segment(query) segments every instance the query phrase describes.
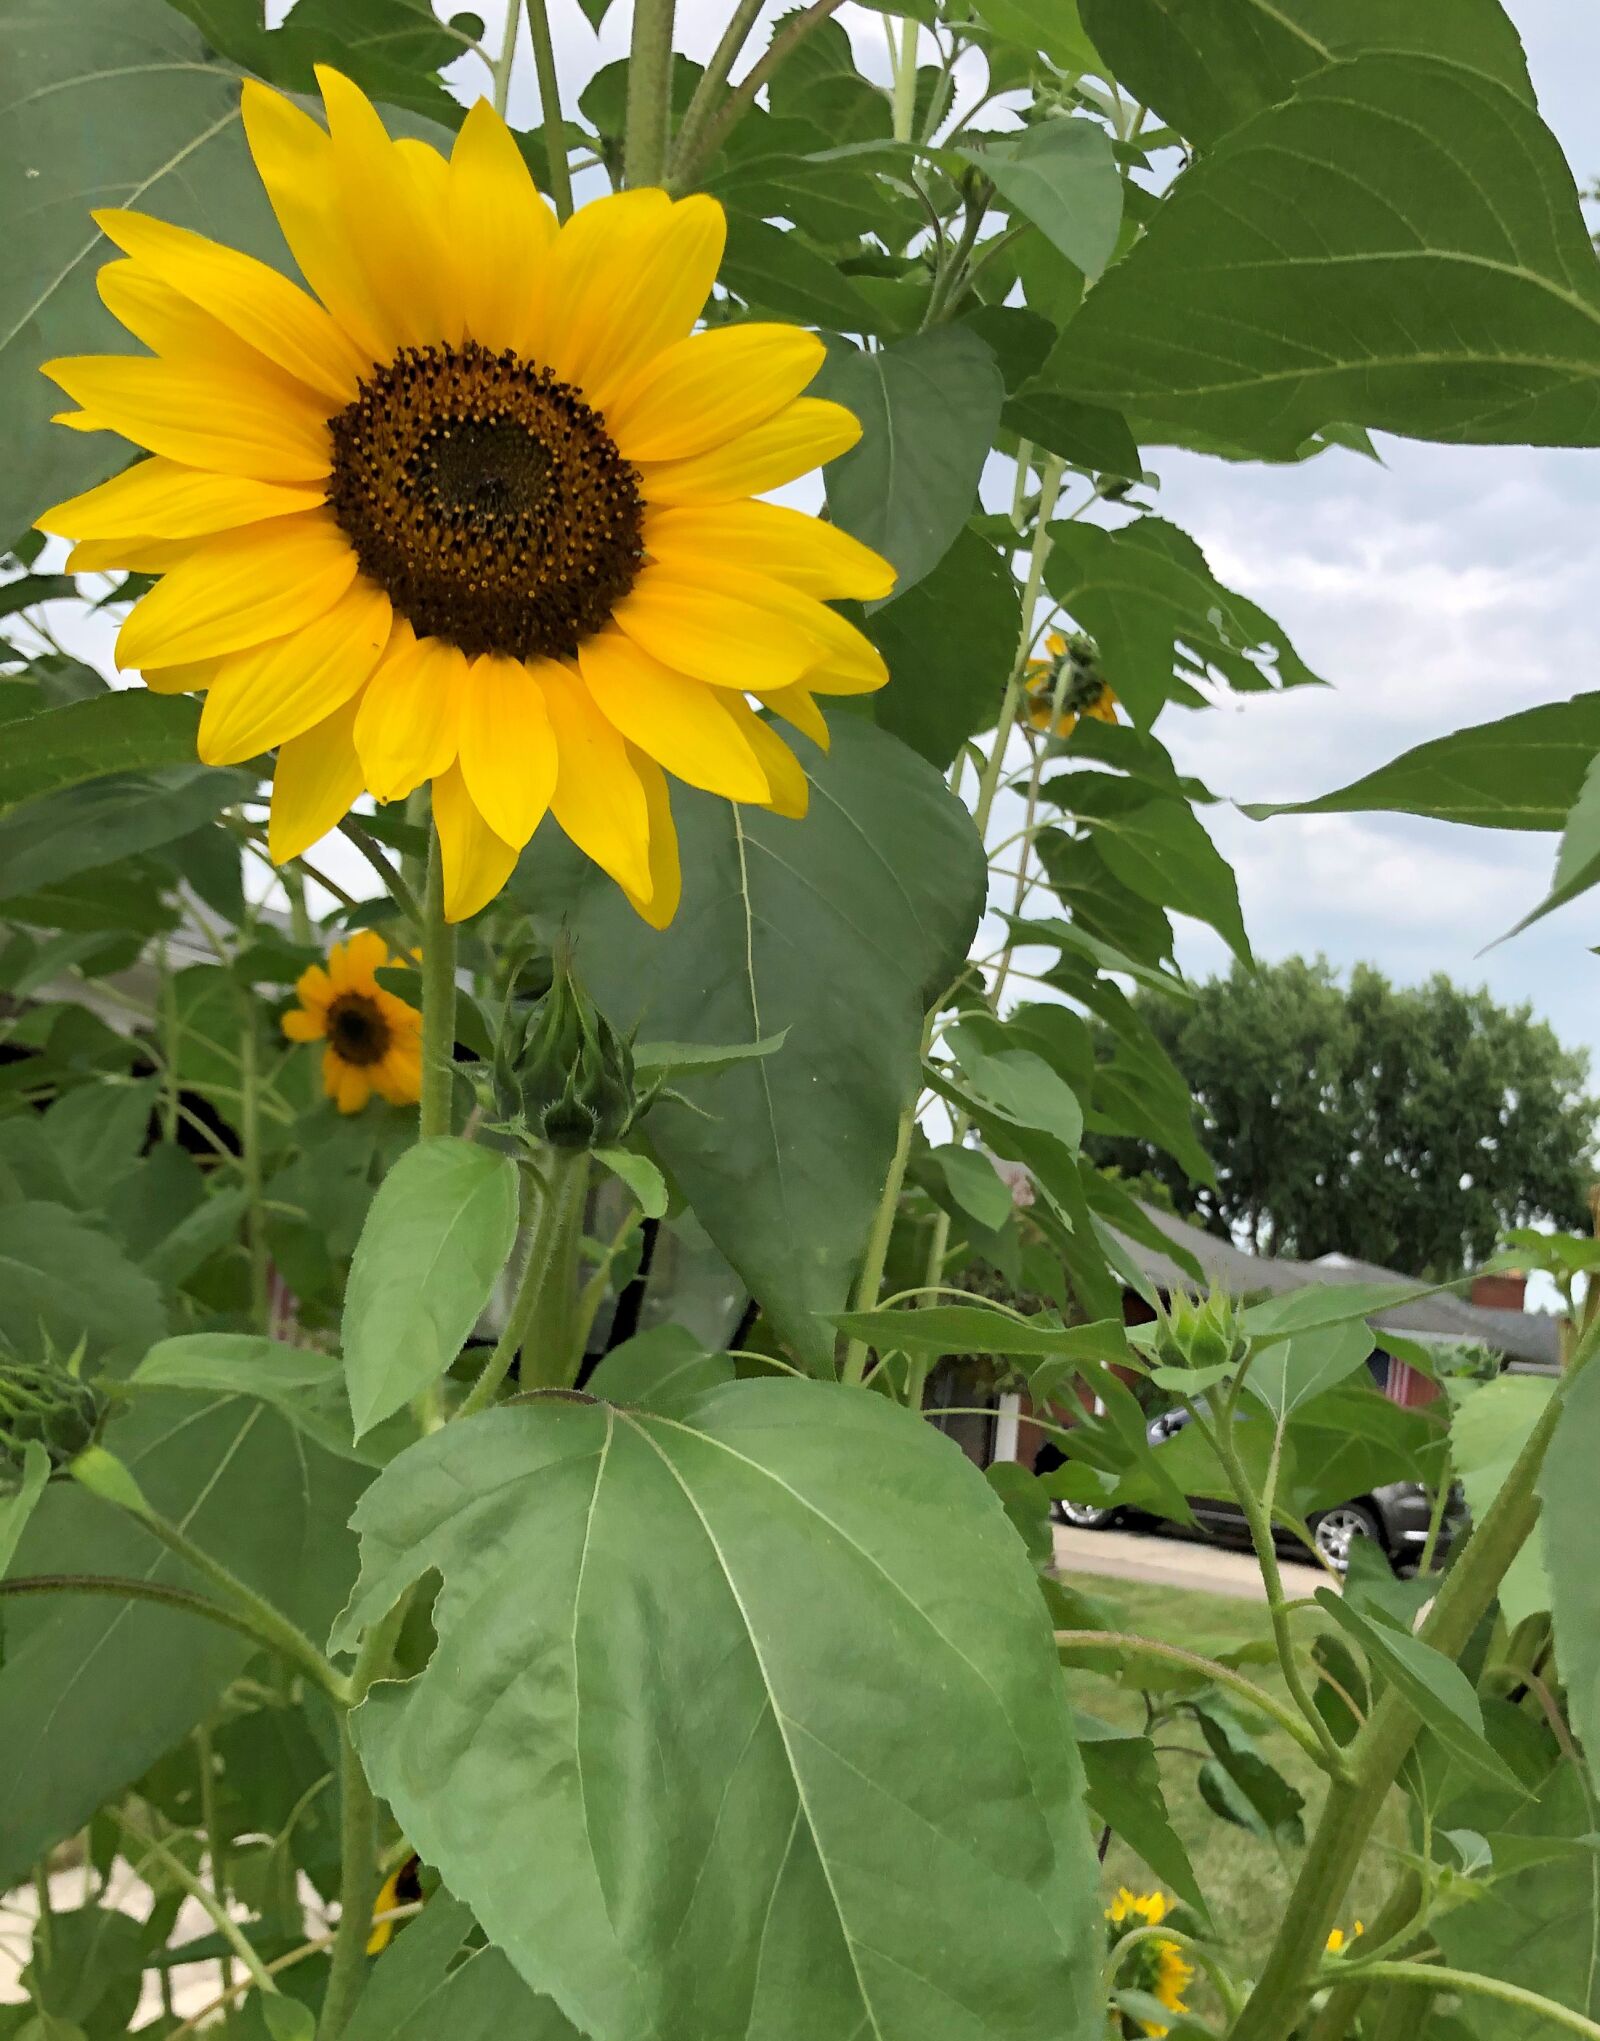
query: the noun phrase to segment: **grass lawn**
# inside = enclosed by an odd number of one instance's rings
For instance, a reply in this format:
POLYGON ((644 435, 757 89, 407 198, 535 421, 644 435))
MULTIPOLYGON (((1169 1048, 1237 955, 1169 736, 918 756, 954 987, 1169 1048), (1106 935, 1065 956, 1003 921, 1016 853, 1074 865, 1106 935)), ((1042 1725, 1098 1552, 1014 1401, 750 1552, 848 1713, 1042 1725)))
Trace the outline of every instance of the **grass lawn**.
MULTIPOLYGON (((1178 1721, 1157 1732, 1164 1792, 1171 1822, 1184 1841, 1231 1959, 1243 1973, 1253 1973, 1272 1938, 1303 1854, 1295 1848, 1284 1852, 1211 1813, 1194 1784, 1205 1746, 1193 1721, 1178 1721)), ((1118 1614, 1120 1628, 1209 1655, 1272 1636, 1265 1604, 1146 1584, 1079 1577, 1072 1584, 1118 1614)), ((1398 1869, 1394 1853, 1405 1843, 1404 1810, 1396 1797, 1387 1808, 1353 1889, 1350 1914, 1370 1919, 1398 1869)), ((1251 1730, 1263 1752, 1305 1797, 1304 1822, 1309 1833, 1321 1806, 1323 1775, 1276 1725, 1256 1717, 1251 1730)), ((1119 1727, 1143 1728, 1142 1697, 1095 1672, 1074 1670, 1068 1675, 1074 1701, 1087 1712, 1119 1727)), ((1108 1899, 1122 1883, 1146 1891, 1158 1882, 1120 1838, 1113 1836, 1105 1863, 1104 1888, 1108 1899)), ((1287 1691, 1275 1664, 1247 1666, 1248 1677, 1284 1700, 1287 1691)), ((1297 1634, 1308 1650, 1322 1619, 1313 1611, 1296 1616, 1297 1634)), ((1197 1984, 1193 2004, 1202 2012, 1207 2006, 1197 1984)))

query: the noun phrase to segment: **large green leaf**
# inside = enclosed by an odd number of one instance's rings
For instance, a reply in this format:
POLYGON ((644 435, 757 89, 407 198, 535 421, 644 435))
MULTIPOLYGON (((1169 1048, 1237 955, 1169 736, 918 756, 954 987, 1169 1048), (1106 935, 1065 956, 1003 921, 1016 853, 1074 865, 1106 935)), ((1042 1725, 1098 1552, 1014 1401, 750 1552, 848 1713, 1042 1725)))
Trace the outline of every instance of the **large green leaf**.
POLYGON ((1056 361, 1066 393, 1121 409, 1166 437, 1202 436, 1243 453, 1287 459, 1324 428, 1351 425, 1461 443, 1600 443, 1600 272, 1565 158, 1525 97, 1469 68, 1428 56, 1382 54, 1334 64, 1304 79, 1293 97, 1256 115, 1183 176, 1128 256, 1088 296, 1056 361))
POLYGON ((89 1366, 123 1373, 167 1331, 161 1295, 150 1277, 126 1258, 114 1241, 57 1203, 32 1201, 6 1206, 0 1225, 0 1348, 35 1357, 45 1345, 64 1358, 81 1346, 89 1366))
POLYGON ((1100 65, 1079 16, 1079 0, 976 0, 974 12, 997 34, 1024 49, 1042 51, 1064 69, 1072 72, 1099 71, 1100 65))
POLYGON ((754 308, 837 332, 856 333, 875 331, 874 313, 849 277, 802 236, 741 214, 729 221, 727 252, 720 277, 754 308))
MULTIPOLYGON (((1549 1377, 1504 1374, 1482 1384, 1450 1384, 1455 1407, 1450 1427, 1451 1470, 1460 1483, 1473 1521, 1482 1522, 1556 1387, 1549 1377)), ((1523 1544, 1503 1578, 1497 1599, 1510 1626, 1551 1608, 1551 1585, 1544 1552, 1552 1534, 1553 1520, 1548 1516, 1540 1530, 1523 1544)))
POLYGON ((0 814, 29 798, 117 772, 194 762, 199 705, 188 697, 154 694, 142 688, 109 691, 26 719, 9 727, 0 773, 0 814))
POLYGON ((801 742, 812 785, 811 813, 798 823, 679 789, 675 795, 684 869, 684 904, 666 932, 649 931, 610 884, 548 825, 539 832, 512 885, 550 928, 571 927, 587 986, 615 1024, 663 1039, 734 1044, 789 1031, 781 1050, 693 1084, 694 1110, 662 1102, 646 1122, 652 1146, 713 1239, 810 1366, 827 1367, 830 1347, 819 1316, 842 1308, 879 1199, 903 1104, 915 1094, 924 1009, 961 968, 984 893, 984 865, 970 819, 926 762, 867 721, 840 715, 826 758, 801 742))
POLYGON ((1135 780, 1117 779, 1103 773, 1083 772, 1050 781, 1046 793, 1071 810, 1076 820, 1091 829, 1094 846, 1114 877, 1144 901, 1198 918, 1213 926, 1243 962, 1252 961, 1248 938, 1244 928, 1233 871, 1216 848, 1191 804, 1181 798, 1165 798, 1135 780))
POLYGON ((1123 1839, 1186 1904, 1203 1913, 1206 1905, 1183 1842, 1171 1825, 1162 1786, 1159 1761, 1149 1736, 1133 1735, 1087 1719, 1080 1713, 1077 1719, 1079 1746, 1085 1770, 1087 1798, 1096 1817, 1123 1839))
POLYGON ((992 350, 972 329, 943 325, 871 353, 844 351, 832 352, 813 390, 846 406, 861 420, 864 435, 856 447, 828 467, 826 479, 829 512, 842 527, 890 560, 898 572, 897 591, 902 594, 942 560, 974 509, 979 477, 998 428, 1005 386, 992 350))
POLYGON ((1286 1423, 1294 1410, 1361 1369, 1377 1343, 1373 1332, 1360 1318, 1294 1333, 1256 1353, 1244 1385, 1280 1423, 1286 1423))
POLYGON ((221 809, 246 797, 256 784, 248 772, 211 768, 193 761, 148 771, 95 778, 25 803, 0 818, 0 901, 28 894, 84 872, 123 862, 143 851, 172 842, 213 821, 221 809))
POLYGON ((876 720, 944 771, 967 738, 994 727, 1021 626, 1020 602, 1015 579, 1001 554, 974 531, 964 530, 935 568, 906 593, 874 610, 866 628, 889 664, 890 684, 872 698, 876 720))
POLYGON ((427 1571, 441 1574, 435 1661, 411 1683, 379 1687, 353 1720, 363 1760, 406 1833, 524 1974, 597 2041, 700 2034, 774 2041, 871 2032, 883 2040, 1087 2041, 1101 2031, 1098 1900, 1071 1723, 1033 1573, 987 1483, 947 1440, 882 1399, 795 1381, 732 1383, 673 1418, 548 1397, 438 1431, 393 1462, 358 1510, 363 1574, 339 1634, 346 1642, 427 1571), (915 1695, 918 1735, 906 1735, 905 1696, 915 1695))
POLYGON ((1595 1509, 1595 1474, 1600 1461, 1600 1370, 1590 1364, 1570 1387, 1538 1484, 1543 1510, 1542 1546, 1551 1586, 1557 1661, 1566 1690, 1573 1725, 1584 1748, 1591 1779, 1600 1784, 1600 1518, 1595 1509))
POLYGON ((1167 521, 1147 515, 1115 532, 1079 522, 1055 526, 1046 579, 1052 595, 1094 640, 1102 672, 1141 725, 1151 724, 1165 702, 1185 692, 1189 683, 1215 675, 1240 692, 1316 682, 1318 678, 1300 659, 1282 629, 1255 604, 1217 582, 1195 541, 1167 521))
POLYGON ((474 1926, 468 1909, 441 1890, 373 1967, 345 2033, 345 2041, 452 2041, 530 2041, 581 2041, 552 2000, 533 1994, 500 1951, 480 1944, 461 1955, 474 1926))
POLYGON ((1089 279, 1097 278, 1115 251, 1122 218, 1123 184, 1106 129, 1086 119, 1048 119, 1019 133, 981 139, 982 147, 963 147, 959 153, 992 181, 1001 198, 1022 221, 1035 225, 1060 252, 1089 279))
POLYGON ((518 1215, 517 1171, 510 1156, 446 1135, 419 1142, 387 1173, 372 1202, 353 1259, 343 1318, 343 1346, 346 1378, 358 1437, 439 1379, 455 1359, 486 1303, 515 1239, 518 1215))
POLYGON ((1303 802, 1252 806, 1245 811, 1258 819, 1286 813, 1398 811, 1482 827, 1559 831, 1579 798, 1589 766, 1600 751, 1600 692, 1528 709, 1424 743, 1342 789, 1303 802))
POLYGON ((1549 889, 1544 898, 1507 933, 1518 933, 1591 888, 1600 880, 1600 772, 1595 761, 1591 761, 1576 799, 1566 819, 1549 889))
POLYGON ((1333 60, 1365 50, 1401 50, 1449 58, 1533 101, 1517 30, 1496 0, 1356 0, 1081 0, 1087 25, 1124 87, 1197 144, 1209 144, 1260 110, 1288 97, 1299 80, 1333 60))
MULTIPOLYGON (((5 1603, 6 1654, 0 1673, 0 1879, 9 1887, 58 1840, 77 1831, 104 1800, 135 1779, 209 1713, 252 1654, 250 1642, 198 1615, 113 1597, 32 1596, 5 1603)), ((106 1443, 130 1468, 148 1500, 254 1588, 315 1633, 321 1631, 337 1608, 354 1570, 354 1543, 345 1528, 366 1472, 324 1454, 263 1405, 243 1397, 207 1397, 152 1390, 110 1426, 106 1443)), ((22 1536, 12 1574, 70 1574, 133 1577, 213 1592, 123 1512, 69 1483, 49 1487, 22 1536)))

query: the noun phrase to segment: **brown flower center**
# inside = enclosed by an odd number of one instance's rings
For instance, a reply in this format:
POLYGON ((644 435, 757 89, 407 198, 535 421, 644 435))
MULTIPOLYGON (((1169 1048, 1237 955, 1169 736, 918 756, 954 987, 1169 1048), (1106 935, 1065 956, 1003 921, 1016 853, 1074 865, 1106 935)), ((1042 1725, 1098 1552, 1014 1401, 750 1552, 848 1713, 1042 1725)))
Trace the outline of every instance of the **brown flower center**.
POLYGON ((326 1018, 327 1038, 335 1053, 345 1063, 357 1067, 367 1067, 382 1061, 391 1044, 391 1030, 377 1002, 364 993, 346 992, 335 996, 329 1003, 326 1018))
POLYGON ((639 571, 643 509, 636 473, 611 442, 600 416, 550 369, 470 343, 407 350, 361 383, 358 398, 329 422, 335 451, 329 503, 368 577, 382 587, 419 636, 439 636, 469 654, 496 652, 519 657, 566 656, 604 623, 639 571))

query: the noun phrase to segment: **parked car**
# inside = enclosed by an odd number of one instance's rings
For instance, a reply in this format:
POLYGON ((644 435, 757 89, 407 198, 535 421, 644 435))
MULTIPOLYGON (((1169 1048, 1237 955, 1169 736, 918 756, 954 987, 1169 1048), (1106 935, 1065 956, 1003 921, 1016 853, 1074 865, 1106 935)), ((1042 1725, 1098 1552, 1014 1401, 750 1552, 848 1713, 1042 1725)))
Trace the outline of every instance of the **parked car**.
MULTIPOLYGON (((1316 1513, 1308 1524, 1320 1555, 1339 1572, 1346 1570, 1352 1543, 1359 1538, 1371 1538, 1398 1570, 1414 1565, 1426 1541, 1432 1501, 1424 1485, 1410 1481, 1385 1484, 1316 1513)), ((1191 1496, 1186 1499, 1203 1531, 1232 1543, 1249 1544, 1249 1531, 1243 1512, 1232 1497, 1191 1496)), ((1138 1518, 1141 1513, 1118 1506, 1106 1507, 1059 1499, 1052 1508, 1059 1521, 1084 1529, 1101 1529, 1138 1518)), ((1447 1502, 1438 1548, 1440 1558, 1465 1526, 1468 1515, 1460 1491, 1454 1488, 1447 1502)), ((1146 1432, 1152 1446, 1160 1446, 1191 1422, 1187 1410, 1174 1410, 1152 1420, 1146 1432)), ((1035 1460, 1035 1472, 1045 1473, 1064 1463, 1065 1456, 1054 1445, 1045 1445, 1035 1460)), ((1299 1541, 1280 1527, 1277 1541, 1290 1550, 1298 1547, 1299 1541)))

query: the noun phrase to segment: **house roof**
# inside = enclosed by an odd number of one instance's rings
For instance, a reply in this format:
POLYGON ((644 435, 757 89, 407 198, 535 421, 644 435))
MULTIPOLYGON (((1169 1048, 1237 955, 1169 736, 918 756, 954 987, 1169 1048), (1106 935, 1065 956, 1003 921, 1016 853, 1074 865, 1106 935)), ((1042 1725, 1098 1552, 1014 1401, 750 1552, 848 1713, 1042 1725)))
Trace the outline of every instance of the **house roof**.
MULTIPOLYGON (((1362 1283, 1403 1284, 1412 1279, 1379 1265, 1333 1253, 1308 1263, 1284 1257, 1257 1257, 1163 1209, 1141 1202, 1141 1209, 1152 1226, 1199 1265, 1207 1282, 1240 1296, 1282 1294, 1319 1284, 1362 1283)), ((1443 1292, 1373 1314, 1369 1321, 1378 1332, 1387 1329, 1427 1342, 1458 1341, 1475 1343, 1529 1366, 1552 1370, 1559 1365, 1559 1322, 1552 1314, 1485 1308, 1443 1292)), ((1109 1229, 1129 1258, 1158 1289, 1194 1293, 1201 1287, 1179 1262, 1147 1242, 1114 1228, 1109 1229)))

